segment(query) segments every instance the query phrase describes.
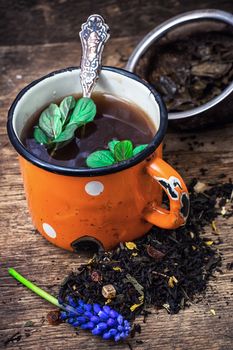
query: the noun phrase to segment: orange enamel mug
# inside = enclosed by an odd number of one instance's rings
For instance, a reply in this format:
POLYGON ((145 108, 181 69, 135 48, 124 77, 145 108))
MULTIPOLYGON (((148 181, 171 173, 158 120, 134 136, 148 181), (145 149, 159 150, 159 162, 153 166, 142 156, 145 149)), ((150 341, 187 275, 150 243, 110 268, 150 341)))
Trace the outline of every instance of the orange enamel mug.
POLYGON ((38 158, 27 150, 21 142, 20 137, 23 128, 27 121, 33 114, 53 101, 69 95, 81 93, 81 87, 79 78, 80 68, 69 68, 53 72, 33 82, 22 90, 16 98, 9 111, 8 118, 8 134, 11 142, 19 155, 20 165, 29 209, 35 228, 48 240, 54 244, 65 249, 78 252, 86 243, 97 245, 108 251, 120 242, 131 241, 147 233, 153 225, 168 229, 176 228, 185 224, 189 210, 189 198, 186 186, 180 175, 167 163, 162 158, 162 147, 161 143, 165 134, 167 125, 167 111, 158 93, 146 82, 142 80, 134 74, 121 69, 110 67, 103 67, 95 89, 96 92, 111 94, 128 100, 136 104, 145 111, 155 127, 156 132, 152 141, 145 150, 132 158, 117 164, 107 167, 93 169, 85 168, 76 169, 52 165, 38 158), (170 201, 170 210, 162 208, 162 193, 164 189, 170 201))

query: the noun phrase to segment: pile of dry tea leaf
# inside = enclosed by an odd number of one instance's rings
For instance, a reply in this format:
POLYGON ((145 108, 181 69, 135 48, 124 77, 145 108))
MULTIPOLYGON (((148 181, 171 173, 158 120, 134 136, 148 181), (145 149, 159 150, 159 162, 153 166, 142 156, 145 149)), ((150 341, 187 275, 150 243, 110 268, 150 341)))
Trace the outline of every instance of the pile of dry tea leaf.
POLYGON ((64 302, 70 294, 73 298, 82 299, 89 304, 97 302, 102 305, 107 304, 122 314, 128 319, 134 319, 137 314, 147 314, 146 308, 153 306, 164 308, 171 314, 176 313, 190 303, 197 295, 205 290, 209 278, 221 264, 221 256, 217 246, 222 242, 216 234, 216 241, 201 237, 206 224, 216 233, 216 227, 215 219, 217 215, 223 215, 227 218, 232 215, 232 194, 233 186, 231 182, 211 187, 204 192, 200 192, 200 185, 194 180, 189 188, 191 200, 191 211, 189 219, 185 226, 175 230, 166 230, 153 227, 147 235, 133 242, 122 243, 113 251, 96 254, 88 263, 79 267, 76 272, 72 272, 61 286, 59 296, 64 302))
POLYGON ((136 73, 140 75, 154 86, 157 91, 161 93, 168 109, 168 111, 173 112, 181 111, 194 108, 202 105, 221 93, 232 81, 233 77, 233 57, 232 36, 223 33, 211 32, 210 33, 194 34, 186 39, 168 43, 159 43, 151 47, 140 60, 136 69, 136 73))

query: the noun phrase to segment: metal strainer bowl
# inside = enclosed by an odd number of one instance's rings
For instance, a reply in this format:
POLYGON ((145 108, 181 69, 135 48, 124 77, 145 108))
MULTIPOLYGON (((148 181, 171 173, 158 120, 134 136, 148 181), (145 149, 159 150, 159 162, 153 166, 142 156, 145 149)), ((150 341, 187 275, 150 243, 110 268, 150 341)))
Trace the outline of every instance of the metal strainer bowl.
MULTIPOLYGON (((139 60, 152 44, 155 45, 162 39, 168 42, 185 37, 189 34, 216 31, 224 31, 233 34, 233 15, 227 12, 213 9, 206 10, 198 10, 184 13, 174 17, 156 27, 143 38, 136 47, 130 57, 125 68, 131 72, 135 72, 139 60)), ((172 125, 180 129, 191 129, 213 124, 221 124, 225 122, 233 121, 233 82, 231 82, 220 94, 206 103, 198 107, 179 112, 173 112, 168 114, 168 117, 172 125)))

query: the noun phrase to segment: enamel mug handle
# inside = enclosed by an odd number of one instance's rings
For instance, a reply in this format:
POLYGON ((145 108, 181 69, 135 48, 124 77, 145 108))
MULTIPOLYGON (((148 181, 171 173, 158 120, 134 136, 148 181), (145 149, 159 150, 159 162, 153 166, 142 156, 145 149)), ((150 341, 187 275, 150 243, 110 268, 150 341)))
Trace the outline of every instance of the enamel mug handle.
POLYGON ((168 210, 163 208, 155 203, 152 208, 146 208, 144 212, 144 217, 146 221, 161 228, 168 229, 173 229, 178 227, 184 225, 188 216, 189 212, 189 195, 185 183, 181 177, 172 167, 159 157, 155 157, 146 168, 148 174, 154 178, 163 189, 166 193, 169 199, 170 205, 170 209, 168 210))

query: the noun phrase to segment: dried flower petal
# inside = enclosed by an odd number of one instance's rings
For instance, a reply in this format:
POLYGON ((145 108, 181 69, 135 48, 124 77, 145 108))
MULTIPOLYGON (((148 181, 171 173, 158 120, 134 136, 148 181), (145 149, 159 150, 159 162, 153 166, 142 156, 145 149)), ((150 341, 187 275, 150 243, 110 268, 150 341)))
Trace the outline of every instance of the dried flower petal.
POLYGON ((162 260, 165 255, 164 253, 156 249, 152 246, 151 245, 147 245, 146 250, 148 255, 158 261, 162 260))
POLYGON ((130 308, 130 309, 132 312, 137 308, 143 304, 141 303, 139 304, 133 304, 130 308))
POLYGON ((168 281, 168 285, 170 288, 174 288, 175 284, 179 283, 178 282, 178 281, 175 276, 171 276, 168 281))
POLYGON ((218 231, 215 221, 213 220, 211 224, 212 228, 215 233, 219 232, 218 231))
POLYGON ((205 245, 210 246, 214 243, 213 241, 209 240, 210 241, 206 241, 205 244, 205 245))
POLYGON ((116 271, 120 271, 121 273, 122 269, 118 266, 113 267, 113 270, 116 271))
POLYGON ((210 313, 214 316, 216 315, 216 313, 214 309, 210 309, 210 313))
POLYGON ((130 250, 137 249, 137 247, 135 243, 133 242, 125 242, 125 246, 128 247, 126 248, 130 250))
POLYGON ((60 310, 52 310, 54 311, 50 311, 47 315, 47 320, 50 325, 58 325, 62 323, 62 321, 60 317, 60 310))
POLYGON ((94 271, 91 273, 91 277, 92 281, 96 282, 100 282, 102 280, 102 276, 98 271, 94 271))

